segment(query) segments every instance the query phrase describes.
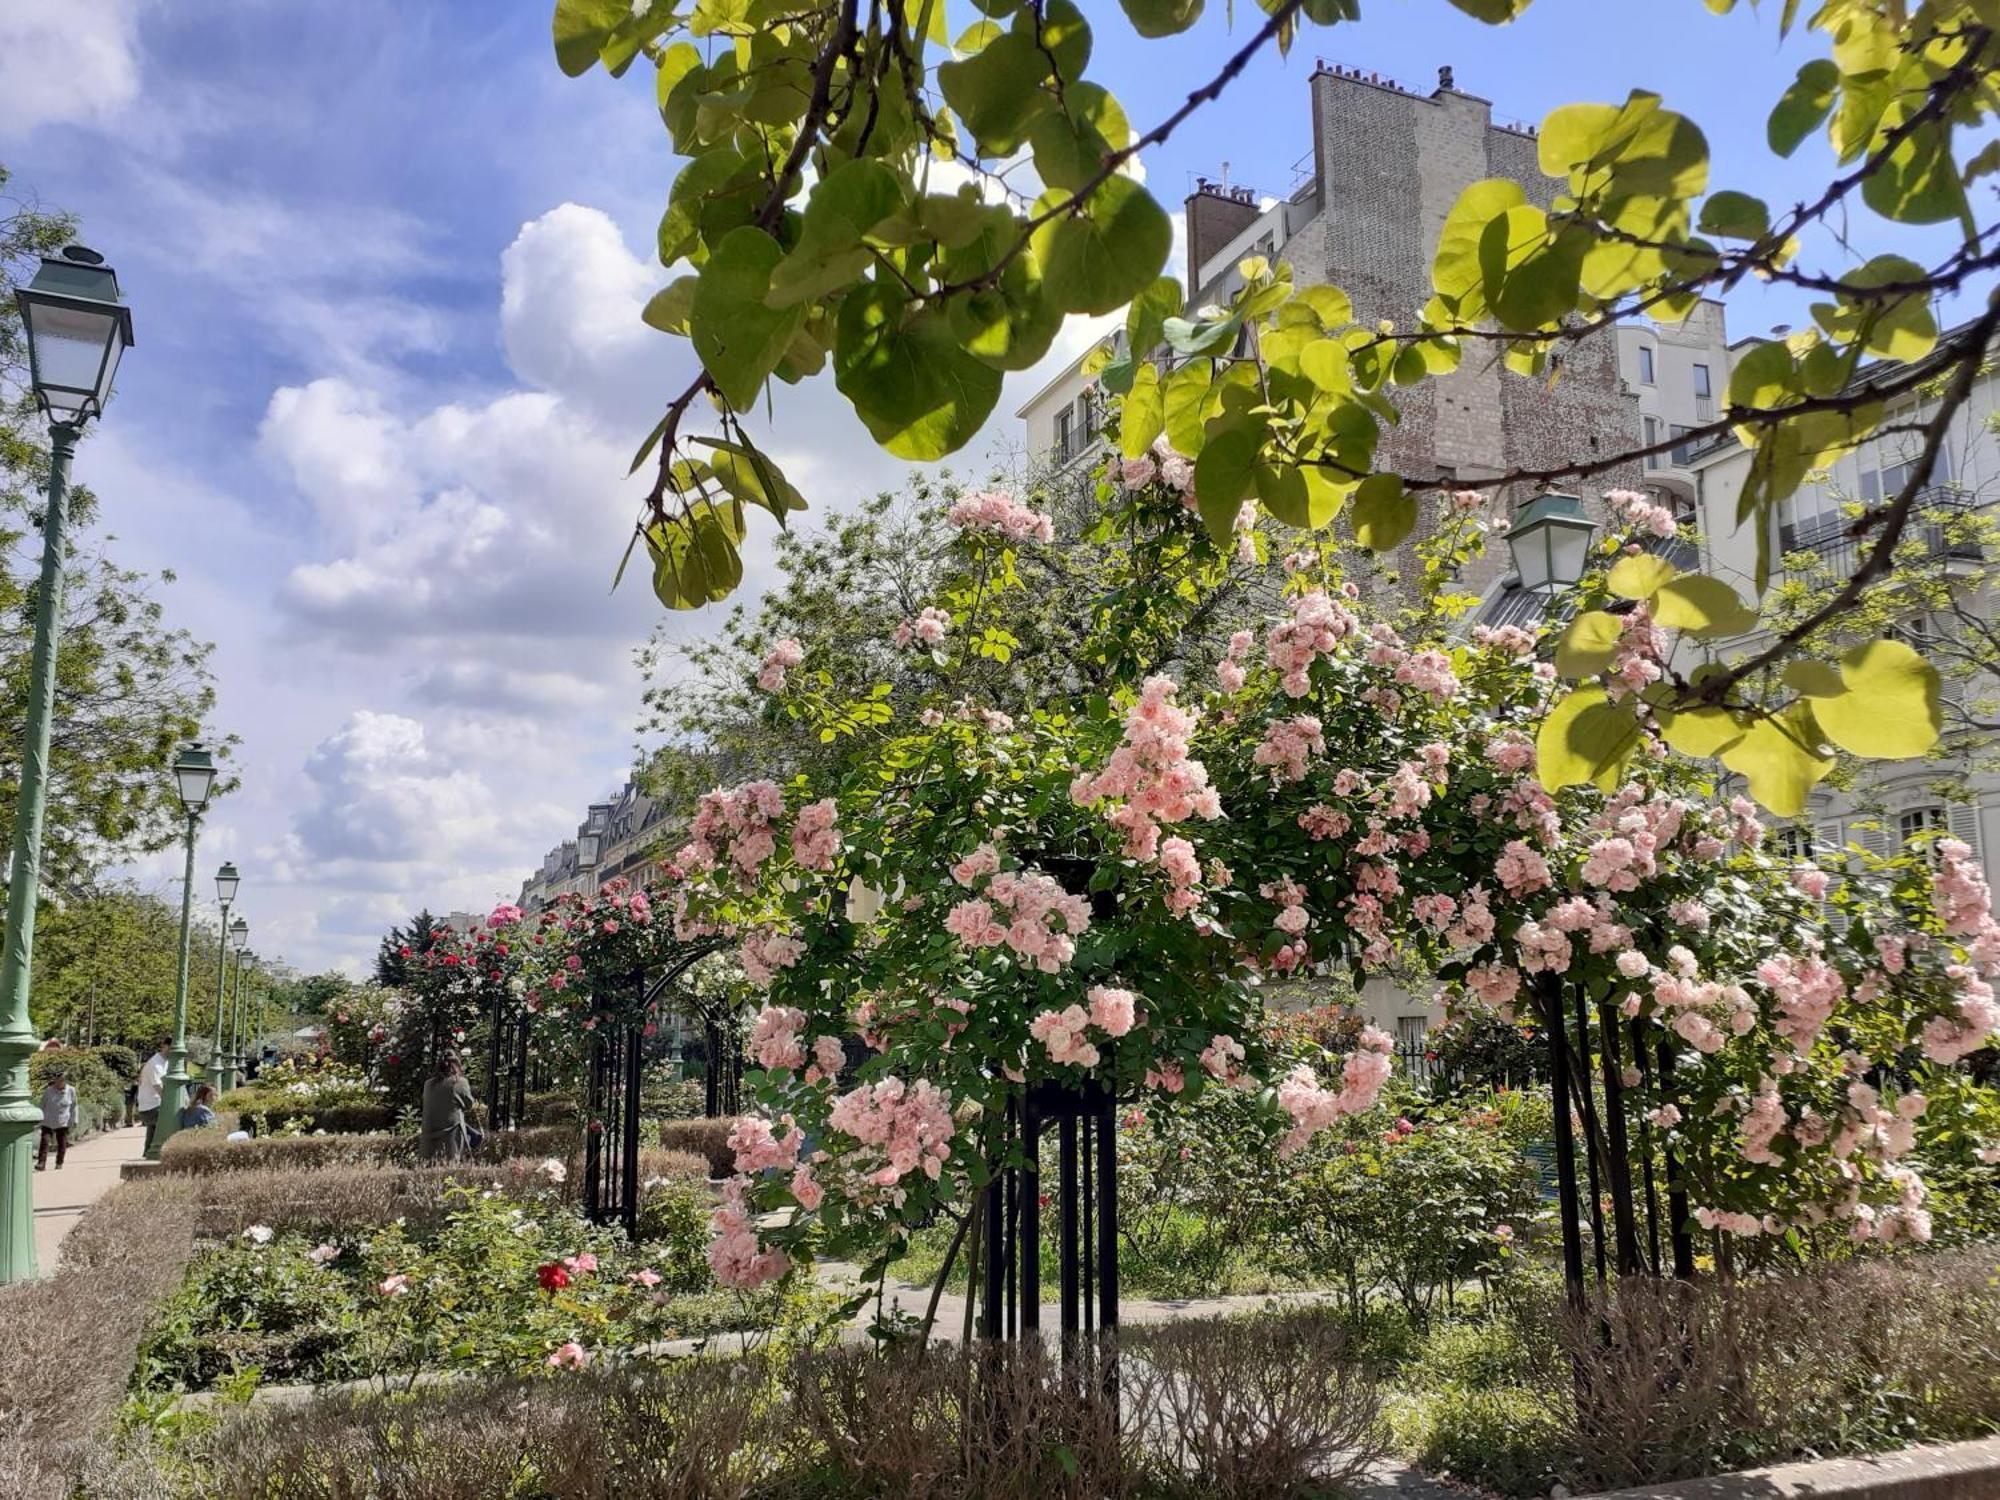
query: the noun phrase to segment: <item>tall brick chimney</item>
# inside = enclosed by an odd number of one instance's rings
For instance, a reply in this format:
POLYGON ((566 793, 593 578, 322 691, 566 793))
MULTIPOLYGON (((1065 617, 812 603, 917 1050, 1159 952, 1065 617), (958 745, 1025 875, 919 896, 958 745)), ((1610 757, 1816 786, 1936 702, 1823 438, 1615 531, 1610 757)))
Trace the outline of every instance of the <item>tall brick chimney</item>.
POLYGON ((1190 289, 1201 284, 1203 278, 1201 273, 1208 260, 1257 219, 1261 211, 1255 195, 1211 184, 1206 178, 1198 178, 1196 189, 1184 202, 1189 251, 1188 278, 1190 289))

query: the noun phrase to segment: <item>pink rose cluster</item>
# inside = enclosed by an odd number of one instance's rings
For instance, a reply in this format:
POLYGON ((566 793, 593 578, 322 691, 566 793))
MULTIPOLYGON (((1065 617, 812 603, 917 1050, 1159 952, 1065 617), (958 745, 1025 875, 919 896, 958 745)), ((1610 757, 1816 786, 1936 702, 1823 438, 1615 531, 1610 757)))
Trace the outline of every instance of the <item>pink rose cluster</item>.
POLYGON ((1314 716, 1302 715, 1291 718, 1273 720, 1267 727, 1262 741, 1253 753, 1253 763, 1269 767, 1272 782, 1279 785, 1305 778, 1311 756, 1326 753, 1321 720, 1314 716))
POLYGON ((913 619, 906 619, 897 626, 892 638, 894 646, 905 649, 915 643, 934 645, 942 643, 949 633, 951 621, 949 613, 934 607, 926 607, 913 619))
POLYGON ((837 807, 833 798, 825 798, 800 808, 791 836, 792 850, 795 861, 803 868, 816 871, 830 871, 841 846, 840 836, 836 828, 837 807))
POLYGON ((1050 876, 1030 872, 1000 871, 985 875, 982 861, 981 872, 972 878, 988 880, 983 894, 955 904, 946 915, 945 927, 969 949, 1005 946, 1044 973, 1054 973, 1074 956, 1074 937, 1089 926, 1089 904, 1086 898, 1068 893, 1050 876))
POLYGON ((792 967, 805 952, 805 945, 795 934, 779 929, 752 931, 742 938, 738 950, 739 959, 749 980, 759 988, 768 987, 777 971, 792 967))
POLYGON ((1125 853, 1148 862, 1157 857, 1161 825, 1179 823, 1193 817, 1213 820, 1223 816, 1218 794, 1210 784, 1206 767, 1190 755, 1189 741, 1200 715, 1175 704, 1176 685, 1164 675, 1145 680, 1139 699, 1127 714, 1122 742, 1099 773, 1080 772, 1070 787, 1072 800, 1079 806, 1092 806, 1101 801, 1123 799, 1123 804, 1107 814, 1107 820, 1125 833, 1125 853))
POLYGON ((1379 1029, 1368 1025, 1360 1034, 1357 1049, 1345 1059, 1340 1090, 1324 1089, 1310 1068, 1301 1063, 1278 1085, 1277 1100, 1293 1123, 1279 1143, 1279 1156, 1290 1157, 1318 1132, 1343 1117, 1363 1112, 1374 1105, 1391 1070, 1392 1038, 1379 1029))
POLYGON ((717 790, 702 795, 690 830, 691 838, 674 859, 685 870, 713 869, 725 855, 740 880, 747 884, 776 850, 776 839, 770 824, 784 812, 783 795, 774 783, 763 779, 729 790, 717 790))
POLYGON ((805 1138, 788 1115, 782 1123, 787 1127, 783 1135, 779 1134, 771 1121, 747 1115, 735 1122, 726 1141, 734 1154, 735 1171, 745 1175, 772 1169, 793 1167, 798 1161, 805 1138))
POLYGON ((1120 483, 1128 490, 1140 489, 1157 479, 1178 494, 1186 508, 1193 510, 1193 464, 1174 450, 1162 433, 1151 446, 1148 453, 1136 458, 1121 458, 1116 466, 1120 483))
POLYGON ((880 1157, 881 1165, 869 1173, 869 1181, 880 1187, 893 1187, 908 1174, 918 1172, 935 1181, 951 1151, 949 1144, 955 1128, 950 1109, 950 1095, 923 1079, 911 1085, 892 1075, 872 1085, 864 1085, 836 1098, 829 1115, 829 1127, 854 1139, 880 1157))
POLYGON ((766 1005, 756 1017, 747 1048, 760 1068, 771 1070, 792 1070, 804 1066, 806 1053, 800 1035, 805 1024, 804 1012, 792 1007, 766 1005))
POLYGON ((1074 1003, 1061 1011, 1044 1010, 1030 1024, 1030 1036, 1042 1043, 1052 1063, 1092 1069, 1101 1061, 1098 1047, 1084 1036, 1092 1025, 1110 1039, 1128 1035, 1137 1019, 1137 998, 1130 990, 1096 985, 1087 992, 1088 1010, 1074 1003))
POLYGON ((767 654, 756 677, 756 684, 761 691, 775 694, 784 688, 789 670, 799 665, 804 659, 804 649, 799 641, 788 637, 778 641, 767 654))
POLYGON ((1317 658, 1331 655, 1340 643, 1355 631, 1357 624, 1354 614, 1323 591, 1315 589, 1295 598, 1290 605, 1291 618, 1274 626, 1267 636, 1267 658, 1280 675, 1281 687, 1288 696, 1303 697, 1310 691, 1309 668, 1317 658))
POLYGON ((1237 630, 1230 638, 1223 661, 1217 667, 1218 684, 1225 693, 1233 694, 1241 690, 1248 677, 1242 660, 1254 645, 1254 636, 1250 630, 1237 630))
POLYGON ((1662 539, 1673 537, 1676 533, 1676 520, 1670 508, 1655 503, 1642 493, 1625 489, 1606 491, 1602 497, 1612 511, 1630 527, 1662 539))
POLYGON ((741 1290, 753 1290, 783 1276, 790 1267, 789 1257, 780 1249, 762 1250, 745 1197, 745 1179, 736 1176, 723 1185, 722 1200, 711 1221, 718 1234, 709 1246, 708 1257, 712 1270, 720 1284, 741 1290))
POLYGON ((1050 517, 1018 502, 1009 491, 983 491, 964 497, 952 506, 947 515, 948 522, 962 530, 990 532, 1012 541, 1032 540, 1047 543, 1053 541, 1053 526, 1050 517))

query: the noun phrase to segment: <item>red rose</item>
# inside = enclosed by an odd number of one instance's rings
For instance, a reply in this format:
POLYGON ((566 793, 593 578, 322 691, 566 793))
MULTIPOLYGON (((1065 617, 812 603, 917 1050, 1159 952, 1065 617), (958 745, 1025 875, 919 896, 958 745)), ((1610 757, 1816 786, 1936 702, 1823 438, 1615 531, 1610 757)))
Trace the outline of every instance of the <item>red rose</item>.
POLYGON ((537 1273, 539 1283, 545 1291, 553 1292, 567 1286, 570 1280, 570 1275, 566 1268, 559 1263, 548 1263, 539 1267, 537 1273))

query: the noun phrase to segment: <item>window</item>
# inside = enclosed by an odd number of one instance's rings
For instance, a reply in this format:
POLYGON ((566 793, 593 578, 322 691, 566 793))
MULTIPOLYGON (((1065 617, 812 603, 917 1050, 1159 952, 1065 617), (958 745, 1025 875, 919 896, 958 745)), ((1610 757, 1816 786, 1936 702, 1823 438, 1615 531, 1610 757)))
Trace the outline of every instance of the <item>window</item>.
POLYGON ((1654 350, 1649 346, 1640 345, 1637 352, 1640 383, 1650 385, 1655 383, 1654 350))
MULTIPOLYGON (((1647 416, 1642 419, 1644 444, 1649 448, 1659 440, 1659 422, 1655 417, 1647 416)), ((1644 464, 1647 469, 1653 469, 1661 466, 1661 456, 1655 453, 1649 453, 1645 456, 1644 464)))
POLYGON ((1808 826, 1795 824, 1775 829, 1772 836, 1775 851, 1781 858, 1798 863, 1808 863, 1814 860, 1817 851, 1812 831, 1808 826))
POLYGON ((1707 399, 1712 396, 1712 392, 1709 367, 1704 364, 1694 364, 1693 369, 1694 393, 1698 399, 1707 399))
POLYGON ((1903 810, 1898 816, 1898 831, 1904 843, 1928 835, 1942 835, 1949 832, 1949 824, 1945 808, 1937 804, 1928 804, 1903 810))
POLYGON ((1098 426, 1098 407, 1095 391, 1086 391, 1077 398, 1076 407, 1078 415, 1077 425, 1081 433, 1080 444, 1087 444, 1095 439, 1098 426))
POLYGON ((1407 1054, 1418 1054, 1424 1049, 1424 1041, 1428 1026, 1427 1018, 1422 1015, 1398 1016, 1396 1024, 1396 1038, 1398 1051, 1407 1054))
MULTIPOLYGON (((1878 505, 1899 495, 1916 465, 1917 452, 1891 454, 1877 450, 1875 465, 1870 468, 1868 456, 1864 456, 1861 474, 1861 498, 1871 506, 1878 505)), ((1928 478, 1928 484, 1937 485, 1949 483, 1952 477, 1949 447, 1940 447, 1928 478)))
POLYGON ((1071 455, 1074 420, 1074 408, 1065 406, 1055 414, 1055 445, 1058 457, 1065 460, 1071 455))

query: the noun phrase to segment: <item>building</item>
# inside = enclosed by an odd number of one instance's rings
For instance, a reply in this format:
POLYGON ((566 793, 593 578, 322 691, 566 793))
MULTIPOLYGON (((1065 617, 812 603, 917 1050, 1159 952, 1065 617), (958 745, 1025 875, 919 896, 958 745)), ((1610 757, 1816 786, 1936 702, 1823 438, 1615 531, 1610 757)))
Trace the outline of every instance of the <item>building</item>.
POLYGON ((645 793, 636 780, 628 778, 615 797, 591 804, 575 835, 550 849, 537 870, 524 881, 518 903, 527 911, 539 910, 565 894, 593 895, 606 882, 618 877, 639 886, 657 885, 662 873, 660 863, 680 823, 669 815, 668 806, 645 793))
MULTIPOLYGON (((1854 844, 1877 853, 1889 852, 1909 836, 1943 830, 1973 846, 1991 880, 2000 880, 2000 776, 1982 766, 1996 751, 1990 735, 1954 725, 1948 710, 1943 751, 1928 762, 1886 764, 1851 789, 1816 793, 1806 814, 1776 831, 1783 844, 1805 859, 1854 844), (1962 781, 1947 794, 1939 784, 1962 781)), ((1850 578, 1868 549, 1849 534, 1853 505, 1877 505, 1901 492, 1922 442, 1915 433, 1892 431, 1868 441, 1807 481, 1768 519, 1773 588, 1786 579, 1786 559, 1826 581, 1850 578)), ((1921 503, 1931 515, 1954 511, 2000 518, 2000 377, 1990 360, 1951 425, 1921 503)), ((1751 453, 1731 437, 1690 454, 1685 467, 1694 484, 1695 519, 1704 539, 1702 570, 1732 583, 1747 598, 1756 598, 1757 535, 1753 523, 1738 527, 1735 507, 1751 466, 1751 453)), ((1937 576, 1959 585, 1960 606, 1976 621, 1994 618, 1993 570, 1999 563, 1943 520, 1920 520, 1912 538, 1937 576)), ((1894 627, 1920 649, 1939 646, 1963 628, 1943 611, 1916 614, 1894 627)), ((2000 694, 2000 659, 1985 652, 1986 667, 1946 686, 1963 705, 2000 694)), ((1888 408, 1880 425, 1890 430, 1935 410, 1934 398, 1919 392, 1888 408)), ((1758 649, 1762 636, 1719 643, 1714 654, 1726 660, 1758 649)))

